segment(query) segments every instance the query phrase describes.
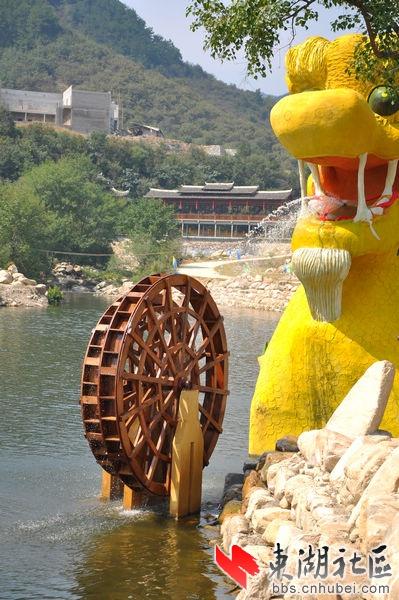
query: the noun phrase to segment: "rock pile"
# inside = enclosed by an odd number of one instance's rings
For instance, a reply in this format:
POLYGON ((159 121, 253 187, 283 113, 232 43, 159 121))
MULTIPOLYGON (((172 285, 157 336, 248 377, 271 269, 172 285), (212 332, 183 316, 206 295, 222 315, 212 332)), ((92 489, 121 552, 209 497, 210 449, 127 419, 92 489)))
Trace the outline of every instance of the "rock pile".
POLYGON ((121 286, 117 286, 104 280, 95 286, 94 291, 97 295, 101 295, 108 296, 116 298, 125 294, 134 286, 134 282, 125 278, 121 286))
POLYGON ((80 265, 74 264, 67 262, 59 262, 54 267, 52 271, 52 284, 58 286, 64 290, 78 292, 83 292, 92 291, 96 285, 96 281, 89 278, 84 275, 84 271, 80 265))
POLYGON ((47 289, 45 284, 37 284, 36 281, 27 277, 22 273, 19 272, 15 264, 11 264, 7 270, 0 270, 0 306, 9 306, 13 307, 22 306, 43 306, 47 305, 47 300, 45 296, 47 289))
MULTIPOLYGON (((319 598, 327 600, 397 600, 399 596, 399 439, 393 439, 389 432, 378 430, 394 380, 394 366, 386 360, 373 364, 352 389, 323 429, 301 433, 297 441, 298 452, 270 452, 261 457, 255 469, 248 472, 242 490, 241 511, 235 507, 231 515, 225 505, 221 528, 224 550, 229 553, 232 545, 240 546, 257 560, 260 571, 238 595, 239 600, 259 599, 264 600, 315 600, 319 598), (286 558, 285 574, 294 578, 277 580, 273 573, 278 547, 286 558), (322 583, 328 595, 323 594, 310 586, 322 583), (343 565, 341 574, 336 575, 337 565, 343 565), (316 573, 317 564, 323 570, 316 573)), ((287 446, 295 450, 295 441, 291 435, 286 444, 280 441, 278 446, 287 446)))
MULTIPOLYGON (((272 269, 263 276, 259 275, 254 276, 244 275, 227 279, 202 279, 202 281, 210 291, 218 306, 222 307, 226 306, 231 307, 248 308, 269 311, 282 312, 293 294, 299 285, 299 281, 291 273, 285 273, 280 269, 272 269)), ((126 279, 121 286, 104 281, 96 285, 93 291, 97 294, 116 298, 126 293, 134 284, 126 279)))
POLYGON ((250 274, 224 280, 218 279, 209 280, 206 284, 218 306, 230 306, 246 308, 251 308, 261 310, 282 312, 285 308, 292 295, 299 285, 299 282, 293 274, 284 272, 282 267, 269 269, 264 275, 251 276, 250 274))

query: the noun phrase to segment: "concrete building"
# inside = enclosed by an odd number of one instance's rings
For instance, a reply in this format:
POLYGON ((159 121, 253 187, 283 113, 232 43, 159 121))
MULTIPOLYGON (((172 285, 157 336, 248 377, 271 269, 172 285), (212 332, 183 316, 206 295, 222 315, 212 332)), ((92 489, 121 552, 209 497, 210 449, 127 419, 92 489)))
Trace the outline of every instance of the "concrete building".
POLYGON ((232 183, 207 183, 203 186, 182 185, 178 190, 151 189, 145 196, 162 199, 165 203, 174 207, 177 213, 177 217, 181 225, 182 236, 186 238, 213 238, 220 239, 243 238, 265 217, 282 205, 292 200, 292 190, 272 191, 261 191, 258 186, 236 186, 232 183))
POLYGON ((41 122, 50 123, 82 133, 87 134, 98 131, 110 133, 117 129, 119 118, 119 109, 117 104, 111 100, 111 92, 98 92, 78 90, 71 86, 62 93, 54 93, 38 92, 0 88, 0 102, 12 114, 15 121, 26 122, 41 122))

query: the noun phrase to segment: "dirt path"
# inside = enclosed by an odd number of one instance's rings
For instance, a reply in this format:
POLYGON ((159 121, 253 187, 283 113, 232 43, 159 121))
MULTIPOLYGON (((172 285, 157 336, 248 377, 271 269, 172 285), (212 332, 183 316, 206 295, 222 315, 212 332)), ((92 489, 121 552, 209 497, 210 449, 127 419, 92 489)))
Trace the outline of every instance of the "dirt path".
POLYGON ((222 260, 205 261, 188 263, 184 264, 178 269, 178 273, 185 274, 197 278, 218 279, 223 280, 230 279, 238 275, 244 269, 246 265, 257 265, 255 263, 264 264, 265 268, 270 260, 270 263, 280 259, 283 261, 290 255, 287 254, 273 257, 253 257, 243 258, 239 260, 234 260, 230 259, 222 260), (239 273, 227 275, 223 273, 223 267, 232 265, 240 267, 239 273))

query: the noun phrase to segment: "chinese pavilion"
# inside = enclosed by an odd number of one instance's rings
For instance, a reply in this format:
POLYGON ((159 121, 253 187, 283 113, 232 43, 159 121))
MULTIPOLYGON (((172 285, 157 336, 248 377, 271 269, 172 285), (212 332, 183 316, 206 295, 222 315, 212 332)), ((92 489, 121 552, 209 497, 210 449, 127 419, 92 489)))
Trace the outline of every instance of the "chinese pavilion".
POLYGON ((207 238, 209 237, 222 239, 237 238, 243 238, 265 217, 280 206, 292 199, 292 190, 272 191, 261 191, 258 186, 236 186, 232 183, 207 183, 203 186, 184 185, 175 190, 157 189, 152 189, 147 193, 146 197, 162 199, 166 204, 174 207, 181 227, 183 237, 207 238))

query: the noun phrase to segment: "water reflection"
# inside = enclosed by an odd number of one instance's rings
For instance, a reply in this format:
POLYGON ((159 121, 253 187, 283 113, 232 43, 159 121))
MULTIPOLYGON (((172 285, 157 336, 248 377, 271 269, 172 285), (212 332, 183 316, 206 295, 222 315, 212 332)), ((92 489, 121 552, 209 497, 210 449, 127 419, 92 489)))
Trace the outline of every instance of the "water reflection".
POLYGON ((86 551, 87 555, 77 574, 77 591, 87 600, 96 600, 100 598, 116 600, 157 598, 179 600, 202 600, 215 598, 218 587, 223 584, 220 574, 214 570, 210 561, 209 538, 204 535, 201 530, 189 523, 177 524, 172 520, 158 514, 149 513, 137 515, 129 522, 109 533, 93 537, 86 551))
MULTIPOLYGON (((103 600, 169 598, 180 600, 224 600, 228 598, 225 581, 212 563, 211 530, 197 528, 194 523, 177 524, 157 513, 141 512, 132 515, 121 512, 120 504, 102 504, 97 498, 100 482, 100 473, 83 437, 78 404, 81 361, 92 327, 109 302, 87 295, 71 296, 63 307, 51 309, 0 309, 0 371, 2 411, 0 423, 0 599, 5 600, 103 600)), ((204 502, 215 502, 220 498, 225 472, 238 470, 246 457, 249 405, 258 370, 257 358, 275 326, 276 318, 256 311, 223 310, 230 351, 230 393, 224 425, 224 430, 204 478, 204 502)))

